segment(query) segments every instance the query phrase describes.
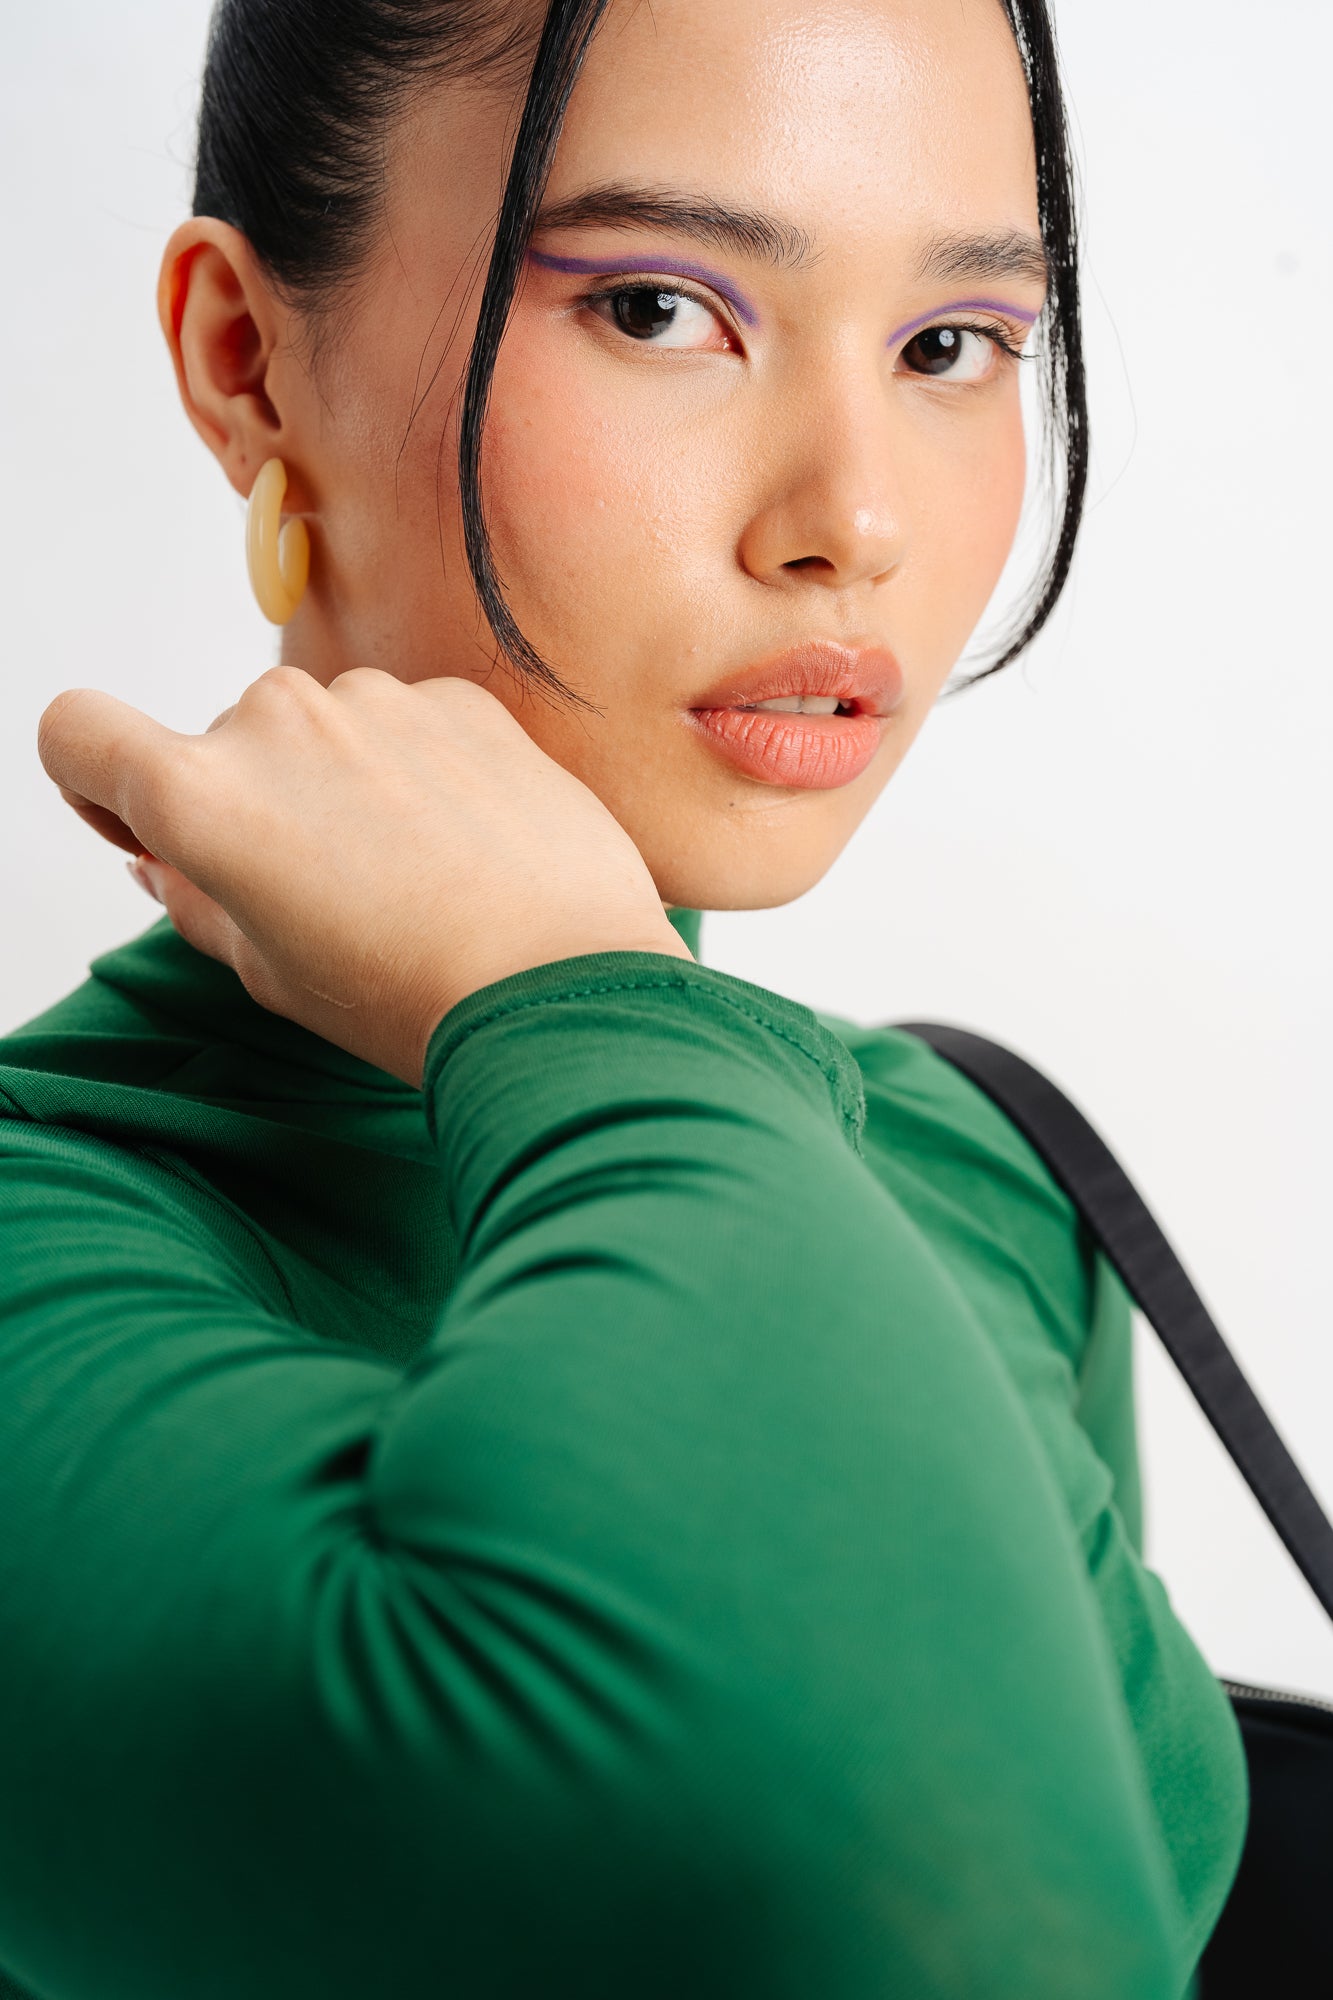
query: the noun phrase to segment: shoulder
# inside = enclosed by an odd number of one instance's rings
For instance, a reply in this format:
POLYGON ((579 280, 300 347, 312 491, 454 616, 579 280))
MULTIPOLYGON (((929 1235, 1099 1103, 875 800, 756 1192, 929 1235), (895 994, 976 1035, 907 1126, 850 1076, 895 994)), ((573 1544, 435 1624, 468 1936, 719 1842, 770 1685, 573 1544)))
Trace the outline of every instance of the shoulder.
POLYGON ((892 1024, 865 1025, 821 1012, 816 1019, 847 1044, 860 1069, 867 1101, 867 1129, 881 1146, 891 1145, 897 1156, 937 1164, 968 1180, 970 1194, 993 1193, 1010 1207, 1017 1203, 1035 1207, 1066 1228, 1078 1222, 1078 1211, 1031 1143, 985 1091, 920 1036, 892 1024))
POLYGON ((0 1036, 0 1113, 43 1124, 60 1123, 106 1130, 112 1101, 125 1105, 127 1094, 154 1090, 200 1052, 204 1040, 189 1019, 171 1010, 168 996, 139 990, 122 968, 135 972, 150 958, 146 947, 164 927, 158 924, 148 934, 93 960, 83 980, 40 1012, 0 1036))
POLYGON ((81 984, 0 1038, 0 1261, 7 1273, 6 1300, 11 1312, 44 1295, 56 1270, 65 1293, 93 1296, 133 1283, 238 1286, 269 1304, 282 1303, 283 1291, 237 1208, 191 1160, 218 1122, 218 1114, 188 1086, 208 1045, 191 1024, 158 1012, 98 972, 128 953, 104 955, 81 984))
POLYGON ((1048 1332, 1077 1370, 1081 1364, 1098 1294, 1105 1292, 1104 1262, 1078 1211, 1032 1144, 984 1091, 920 1037, 891 1024, 867 1025, 820 1013, 819 1022, 846 1043, 860 1068, 866 1103, 864 1146, 867 1165, 948 1255, 955 1269, 979 1282, 987 1276, 1021 1286, 1044 1321, 1048 1332))

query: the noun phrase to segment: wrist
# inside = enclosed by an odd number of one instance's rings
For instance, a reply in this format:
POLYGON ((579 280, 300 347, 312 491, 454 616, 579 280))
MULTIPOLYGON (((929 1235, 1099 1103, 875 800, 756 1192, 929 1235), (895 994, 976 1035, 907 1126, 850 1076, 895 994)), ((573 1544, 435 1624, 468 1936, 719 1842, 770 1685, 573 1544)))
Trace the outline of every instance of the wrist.
POLYGON ((693 953, 683 938, 668 919, 660 929, 653 928, 650 942, 630 941, 622 944, 599 947, 603 949, 624 949, 653 951, 680 958, 696 963, 693 953))

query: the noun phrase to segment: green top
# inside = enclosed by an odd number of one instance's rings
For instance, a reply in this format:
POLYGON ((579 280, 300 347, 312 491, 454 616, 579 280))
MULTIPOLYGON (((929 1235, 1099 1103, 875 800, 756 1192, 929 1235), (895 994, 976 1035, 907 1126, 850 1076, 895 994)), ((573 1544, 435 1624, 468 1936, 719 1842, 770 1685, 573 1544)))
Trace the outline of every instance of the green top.
MULTIPOLYGON (((419 1092, 258 1006, 230 970, 191 949, 165 919, 92 963, 87 981, 0 1045, 0 1961, 0 1993, 86 2000, 1046 2000, 1180 2000, 1238 1867, 1247 1807, 1244 1753, 1229 1703, 1141 1554, 1128 1298, 1032 1148, 983 1093, 906 1031, 853 1025, 701 964, 636 950, 581 955, 510 976, 464 999, 434 1030, 419 1092)), ((672 918, 697 950, 698 912, 672 918)))

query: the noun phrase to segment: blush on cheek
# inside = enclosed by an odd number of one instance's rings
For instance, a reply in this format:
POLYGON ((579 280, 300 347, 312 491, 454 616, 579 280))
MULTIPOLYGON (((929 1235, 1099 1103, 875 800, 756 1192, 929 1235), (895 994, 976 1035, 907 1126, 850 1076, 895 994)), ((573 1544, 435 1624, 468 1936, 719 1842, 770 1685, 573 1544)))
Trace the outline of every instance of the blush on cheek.
POLYGON ((580 410, 572 399, 553 392, 545 382, 518 382, 510 370, 493 398, 484 436, 482 463, 483 491, 498 562, 504 577, 546 595, 546 586, 600 558, 613 559, 616 541, 629 541, 629 519, 636 510, 632 479, 626 477, 627 447, 604 417, 580 410))
POLYGON ((1013 547, 1021 516, 1026 474, 1026 456, 1021 431, 993 466, 984 504, 975 523, 977 564, 988 596, 997 583, 1013 547))
POLYGON ((950 466, 947 478, 940 481, 917 517, 915 538, 920 559, 917 571, 924 649, 946 671, 957 659, 982 618, 1013 548, 1022 510, 1027 456, 1017 411, 1012 424, 986 441, 986 448, 950 466))
POLYGON ((504 372, 498 369, 483 447, 483 494, 499 569, 514 616, 532 643, 551 658, 578 658, 592 677, 613 657, 621 674, 645 641, 678 638, 686 578, 699 567, 702 551, 715 543, 707 516, 709 483, 698 471, 705 440, 683 450, 679 434, 666 429, 641 380, 608 385, 604 370, 585 368, 534 339, 526 348, 517 329, 504 372))
POLYGON ((1013 546, 1021 515, 1026 475, 1026 450, 1020 412, 1016 409, 966 484, 968 537, 971 566, 983 605, 998 581, 1013 546))

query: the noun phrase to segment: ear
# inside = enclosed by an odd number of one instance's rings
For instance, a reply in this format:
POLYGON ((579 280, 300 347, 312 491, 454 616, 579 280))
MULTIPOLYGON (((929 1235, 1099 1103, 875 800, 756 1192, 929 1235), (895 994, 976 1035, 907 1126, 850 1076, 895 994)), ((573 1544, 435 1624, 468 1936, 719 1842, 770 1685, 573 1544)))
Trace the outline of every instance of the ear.
POLYGON ((213 217, 193 217, 176 227, 164 249, 157 291, 158 317, 172 357, 181 401, 194 428, 218 460, 235 491, 246 498, 261 464, 276 454, 289 462, 289 487, 284 503, 287 512, 301 512, 308 498, 300 492, 300 455, 294 448, 295 407, 284 410, 283 383, 292 384, 290 372, 274 365, 276 357, 291 351, 291 312, 277 299, 244 233, 213 217))

